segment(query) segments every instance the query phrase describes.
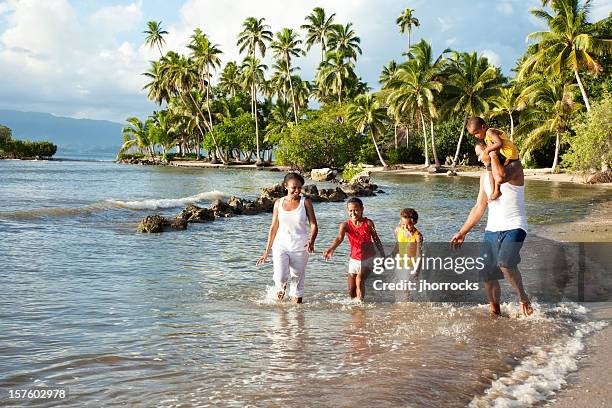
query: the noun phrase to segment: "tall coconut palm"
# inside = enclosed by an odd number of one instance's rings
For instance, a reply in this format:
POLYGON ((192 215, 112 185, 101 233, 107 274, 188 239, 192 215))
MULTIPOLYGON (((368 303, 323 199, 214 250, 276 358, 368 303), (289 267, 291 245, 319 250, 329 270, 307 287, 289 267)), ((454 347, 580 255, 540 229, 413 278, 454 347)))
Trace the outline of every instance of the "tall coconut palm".
POLYGON ((334 30, 335 25, 333 21, 336 13, 332 13, 329 17, 327 17, 324 9, 320 7, 315 7, 310 15, 306 17, 307 24, 303 25, 299 28, 307 30, 306 39, 307 52, 315 43, 319 43, 321 47, 321 62, 325 61, 325 57, 327 50, 327 42, 330 35, 334 30))
POLYGON ((242 74, 238 65, 233 61, 229 61, 225 66, 220 76, 219 81, 219 85, 222 90, 227 93, 232 97, 236 96, 236 94, 241 88, 241 78, 242 74))
POLYGON ((285 101, 290 98, 293 101, 294 92, 292 92, 292 75, 297 69, 288 67, 285 60, 281 59, 276 61, 272 67, 273 73, 269 81, 273 91, 272 94, 285 101))
POLYGON ((501 74, 498 69, 490 65, 486 57, 478 57, 475 51, 471 53, 453 53, 446 73, 447 79, 444 85, 445 94, 442 109, 451 116, 458 116, 463 118, 461 131, 453 161, 453 167, 457 162, 465 129, 465 123, 468 117, 482 115, 490 109, 488 100, 499 93, 499 88, 503 81, 501 74))
POLYGON ((239 33, 237 44, 240 47, 238 52, 242 53, 246 48, 247 52, 247 55, 254 58, 256 57, 256 50, 259 50, 261 57, 264 57, 267 48, 267 44, 272 41, 273 35, 269 29, 270 27, 264 23, 265 18, 257 19, 253 17, 248 17, 243 23, 243 31, 239 33))
POLYGON ((491 110, 491 116, 508 115, 510 122, 510 138, 512 142, 514 139, 514 123, 513 114, 524 108, 525 104, 519 96, 519 92, 517 90, 516 85, 512 85, 512 86, 500 89, 500 95, 491 98, 490 102, 495 106, 491 110))
POLYGON ((375 148, 379 159, 384 168, 388 166, 381 153, 376 140, 375 133, 382 133, 384 130, 384 123, 386 116, 386 110, 381 106, 379 101, 372 94, 360 94, 349 106, 347 112, 347 120, 361 133, 370 133, 375 148))
POLYGON ((145 44, 150 46, 152 48, 157 47, 161 57, 163 54, 161 48, 165 43, 164 35, 169 33, 161 28, 162 22, 150 21, 147 24, 148 29, 142 32, 146 35, 145 40, 145 44))
POLYGON ((439 167, 439 163, 435 149, 435 139, 433 135, 433 122, 438 115, 434 100, 434 93, 440 92, 443 86, 439 79, 440 73, 445 62, 442 54, 434 61, 432 56, 431 45, 423 40, 411 48, 411 51, 416 57, 401 65, 387 86, 391 91, 388 96, 389 111, 393 117, 407 116, 416 111, 421 121, 425 150, 425 165, 429 167, 429 159, 427 135, 427 128, 425 122, 425 113, 428 116, 432 133, 432 140, 435 166, 439 167))
POLYGON ((326 60, 321 63, 317 71, 316 78, 317 86, 323 95, 327 95, 331 93, 336 95, 338 103, 342 103, 342 96, 343 86, 353 79, 356 80, 357 78, 354 72, 354 66, 353 62, 349 60, 345 60, 343 55, 335 51, 331 51, 326 54, 326 60))
MULTIPOLYGON (((199 82, 199 75, 197 67, 193 60, 177 54, 171 51, 163 59, 162 65, 166 67, 161 70, 166 78, 166 83, 170 91, 181 99, 186 104, 185 99, 188 97, 194 105, 211 135, 216 150, 217 156, 223 160, 218 143, 212 129, 212 124, 207 120, 206 116, 201 109, 201 104, 197 102, 192 90, 196 89, 199 82)), ((198 128, 203 138, 205 133, 198 122, 198 128)))
POLYGON ((387 65, 383 66, 383 68, 379 78, 379 82, 382 86, 384 89, 397 71, 399 67, 396 61, 395 60, 391 60, 387 65))
POLYGON ((349 23, 344 26, 339 24, 334 25, 334 28, 329 35, 329 41, 328 43, 329 47, 347 58, 355 60, 357 59, 357 54, 363 54, 360 45, 361 40, 356 34, 352 27, 352 23, 349 23))
POLYGON ((192 52, 192 57, 197 68, 200 81, 201 90, 205 95, 207 114, 208 114, 209 130, 214 139, 214 129, 210 103, 211 72, 220 67, 221 62, 219 56, 222 52, 217 44, 213 44, 205 34, 198 28, 196 28, 191 38, 191 41, 188 47, 192 52))
POLYGON ((572 117, 582 107, 573 100, 577 85, 568 83, 558 79, 545 79, 528 86, 521 94, 529 103, 529 108, 520 116, 521 122, 517 129, 517 134, 526 136, 522 143, 521 156, 528 154, 532 151, 543 146, 554 135, 556 139, 554 157, 551 171, 555 173, 558 163, 559 153, 562 137, 569 131, 572 117))
POLYGON ((253 112, 255 121, 256 145, 257 153, 256 151, 257 164, 261 164, 262 162, 260 155, 260 150, 259 129, 257 109, 257 84, 265 81, 264 74, 264 70, 268 68, 256 58, 252 57, 246 57, 242 65, 241 69, 243 73, 243 86, 250 89, 252 100, 253 112))
POLYGON ((277 58, 282 58, 285 63, 287 78, 290 86, 293 108, 295 123, 298 124, 298 108, 292 81, 291 76, 291 57, 298 57, 304 54, 299 46, 301 43, 296 32, 291 29, 285 28, 276 34, 277 40, 273 42, 271 46, 277 58))
POLYGON ((396 22, 400 29, 400 33, 408 32, 408 56, 411 48, 411 33, 413 27, 419 27, 420 23, 418 19, 413 14, 415 10, 414 9, 406 8, 401 15, 397 17, 396 22))
POLYGON ((552 76, 558 76, 568 71, 572 72, 580 89, 587 111, 590 111, 590 103, 579 72, 585 70, 596 74, 601 68, 599 63, 593 57, 612 54, 612 39, 598 38, 592 35, 595 28, 587 22, 588 13, 591 1, 587 0, 582 3, 578 0, 551 0, 550 4, 554 15, 549 14, 545 9, 534 9, 530 10, 533 15, 547 23, 550 31, 532 32, 526 39, 536 41, 528 51, 531 55, 525 60, 519 73, 519 77, 523 77, 530 72, 535 71, 543 72, 552 76))
POLYGON ((155 101, 159 105, 165 102, 168 103, 171 96, 168 89, 162 72, 163 68, 161 61, 151 61, 151 66, 149 70, 142 74, 151 80, 142 88, 147 90, 148 92, 147 96, 149 100, 155 101))

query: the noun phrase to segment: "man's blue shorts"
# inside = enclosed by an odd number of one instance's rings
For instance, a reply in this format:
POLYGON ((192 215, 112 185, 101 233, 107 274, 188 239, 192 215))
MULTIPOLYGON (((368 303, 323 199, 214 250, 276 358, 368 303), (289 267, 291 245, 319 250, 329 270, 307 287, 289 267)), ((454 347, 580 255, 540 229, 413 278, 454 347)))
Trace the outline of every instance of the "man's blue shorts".
POLYGON ((503 279, 504 277, 499 267, 514 268, 521 262, 520 253, 521 248, 526 237, 526 232, 522 229, 514 229, 500 232, 485 231, 481 255, 485 258, 484 262, 485 266, 480 272, 480 276, 481 280, 487 281, 503 279))

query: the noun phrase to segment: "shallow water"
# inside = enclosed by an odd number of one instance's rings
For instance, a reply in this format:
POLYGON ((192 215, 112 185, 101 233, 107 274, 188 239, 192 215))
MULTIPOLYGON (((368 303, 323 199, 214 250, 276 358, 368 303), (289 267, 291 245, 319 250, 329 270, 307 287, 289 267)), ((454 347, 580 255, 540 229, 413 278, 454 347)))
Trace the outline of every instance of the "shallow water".
MULTIPOLYGON (((320 259, 321 250, 332 241, 345 214, 343 203, 315 204, 320 233, 307 273, 304 305, 270 301, 271 265, 253 266, 265 244, 270 214, 224 219, 206 224, 192 224, 187 231, 150 235, 135 234, 136 223, 151 212, 174 216, 188 201, 206 205, 213 199, 233 195, 250 198, 282 178, 281 172, 129 166, 106 162, 40 162, 0 161, 0 350, 0 389, 61 385, 69 388, 70 395, 64 405, 194 406, 217 405, 279 405, 284 404, 353 406, 360 404, 383 406, 465 406, 491 386, 492 379, 509 374, 535 348, 570 340, 586 313, 573 305, 561 314, 554 306, 540 305, 536 318, 490 320, 485 307, 410 303, 396 304, 354 304, 345 297, 347 244, 341 246, 331 262, 320 259)), ((386 193, 364 199, 366 215, 375 221, 383 241, 392 239, 399 209, 410 205, 420 212, 419 228, 429 241, 448 240, 464 220, 478 190, 477 179, 386 175, 375 180, 386 193)), ((526 193, 531 224, 565 221, 585 214, 589 202, 601 199, 604 192, 575 185, 528 182, 526 193)), ((516 314, 517 304, 506 304, 505 309, 516 314)), ((482 225, 469 239, 480 240, 482 225)), ((9 402, 0 394, 1 405, 9 402)))

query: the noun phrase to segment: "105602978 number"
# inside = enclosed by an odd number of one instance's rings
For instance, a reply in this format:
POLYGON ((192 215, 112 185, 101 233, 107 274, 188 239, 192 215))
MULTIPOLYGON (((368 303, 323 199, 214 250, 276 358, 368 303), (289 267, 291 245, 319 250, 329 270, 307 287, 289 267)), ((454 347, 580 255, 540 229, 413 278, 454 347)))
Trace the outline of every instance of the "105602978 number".
POLYGON ((68 392, 66 388, 37 388, 27 389, 8 389, 8 399, 14 400, 18 399, 23 400, 50 399, 63 399, 68 396, 68 392))

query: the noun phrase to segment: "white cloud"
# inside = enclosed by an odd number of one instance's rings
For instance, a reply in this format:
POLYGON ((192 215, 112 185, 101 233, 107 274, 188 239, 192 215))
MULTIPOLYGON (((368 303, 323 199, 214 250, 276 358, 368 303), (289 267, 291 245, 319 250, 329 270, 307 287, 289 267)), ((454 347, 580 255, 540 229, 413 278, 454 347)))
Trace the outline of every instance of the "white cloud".
POLYGON ((496 66, 501 66, 501 61, 500 57, 497 53, 490 49, 483 49, 480 53, 480 54, 488 59, 490 63, 496 66))
POLYGON ((609 16, 612 11, 612 3, 608 0, 594 0, 592 4, 589 16, 589 20, 593 22, 603 19, 609 16))
POLYGON ((89 19, 94 24, 83 24, 76 11, 67 0, 22 0, 8 3, 6 19, 6 29, 0 36, 0 64, 3 74, 0 89, 0 99, 6 108, 26 109, 34 110, 46 104, 44 111, 71 116, 82 110, 92 112, 92 118, 108 118, 119 119, 125 115, 126 104, 144 96, 141 90, 145 79, 140 75, 147 67, 145 56, 138 53, 130 43, 117 41, 115 33, 123 31, 120 27, 128 23, 131 29, 141 17, 140 2, 120 7, 105 7, 92 14, 89 19), (113 116, 106 116, 108 111, 114 111, 113 116))
POLYGON ((454 24, 451 17, 438 17, 437 19, 440 25, 440 31, 445 32, 453 28, 454 24))
POLYGON ((445 43, 447 47, 452 45, 453 44, 457 41, 457 39, 456 37, 452 37, 447 39, 446 38, 445 43))
POLYGON ((496 5, 496 10, 500 13, 505 15, 509 15, 513 14, 513 5, 508 2, 501 2, 496 5))
POLYGON ((125 6, 115 6, 103 7, 92 14, 90 19, 95 26, 102 28, 108 31, 117 32, 123 32, 132 30, 134 26, 139 25, 142 19, 142 0, 125 6))

